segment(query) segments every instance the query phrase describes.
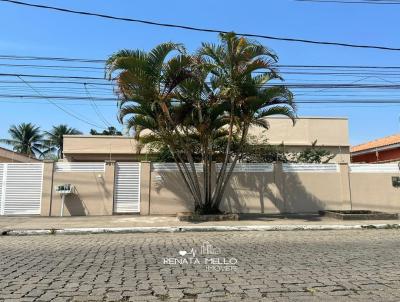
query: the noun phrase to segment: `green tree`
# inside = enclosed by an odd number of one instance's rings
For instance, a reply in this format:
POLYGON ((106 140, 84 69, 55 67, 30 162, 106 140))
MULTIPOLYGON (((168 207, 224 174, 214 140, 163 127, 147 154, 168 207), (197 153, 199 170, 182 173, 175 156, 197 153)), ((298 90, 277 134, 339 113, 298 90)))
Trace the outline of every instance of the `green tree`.
POLYGON ((256 143, 253 143, 257 140, 253 137, 252 142, 244 146, 244 150, 242 154, 242 160, 246 162, 258 163, 265 162, 299 163, 327 163, 336 156, 322 147, 317 146, 317 140, 313 142, 311 146, 305 148, 299 152, 295 153, 289 152, 285 152, 285 148, 284 144, 276 145, 272 145, 268 144, 267 140, 260 140, 256 143))
POLYGON ((315 140, 310 147, 308 147, 303 150, 297 154, 295 156, 293 161, 295 162, 302 163, 327 163, 336 156, 327 150, 317 146, 317 140, 315 140))
POLYGON ((46 137, 46 143, 48 147, 48 152, 56 152, 58 158, 63 158, 63 136, 66 135, 78 135, 83 133, 80 131, 65 124, 61 124, 59 125, 53 126, 51 130, 49 131, 45 131, 44 133, 46 137))
POLYGON ((39 127, 31 123, 22 123, 18 125, 12 125, 8 131, 11 137, 10 139, 0 139, 0 143, 4 143, 12 146, 13 150, 20 153, 27 155, 31 157, 42 157, 45 151, 44 138, 39 127))
POLYGON ((122 132, 117 130, 115 127, 111 126, 101 132, 96 131, 98 130, 92 129, 90 130, 90 134, 93 135, 100 135, 117 136, 122 136, 122 132))
POLYGON ((247 141, 249 127, 253 125, 268 128, 268 123, 265 118, 272 115, 286 115, 295 121, 295 108, 291 92, 284 86, 270 86, 266 84, 271 80, 280 80, 277 70, 273 67, 277 60, 276 55, 259 43, 229 33, 220 35, 221 44, 203 43, 202 47, 193 55, 188 55, 182 45, 171 43, 161 44, 149 52, 125 50, 117 52, 108 59, 106 68, 109 78, 115 78, 120 96, 119 109, 119 121, 125 123, 128 129, 133 129, 136 137, 144 144, 159 144, 167 146, 177 165, 183 179, 194 200, 196 213, 215 213, 220 211, 219 206, 235 165, 240 159, 247 141), (211 169, 213 159, 222 163, 215 185, 211 181, 211 169), (203 164, 203 184, 201 186, 195 166, 195 161, 203 164))

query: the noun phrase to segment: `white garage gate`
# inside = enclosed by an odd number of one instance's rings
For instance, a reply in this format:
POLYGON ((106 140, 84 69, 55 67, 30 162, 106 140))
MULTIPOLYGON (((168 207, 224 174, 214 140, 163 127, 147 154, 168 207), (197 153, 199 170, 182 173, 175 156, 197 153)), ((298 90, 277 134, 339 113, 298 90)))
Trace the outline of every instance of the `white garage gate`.
POLYGON ((8 163, 4 164, 0 164, 0 215, 39 215, 41 208, 43 173, 43 163, 8 163))
POLYGON ((140 163, 136 162, 116 162, 116 170, 114 196, 114 213, 140 213, 140 163))

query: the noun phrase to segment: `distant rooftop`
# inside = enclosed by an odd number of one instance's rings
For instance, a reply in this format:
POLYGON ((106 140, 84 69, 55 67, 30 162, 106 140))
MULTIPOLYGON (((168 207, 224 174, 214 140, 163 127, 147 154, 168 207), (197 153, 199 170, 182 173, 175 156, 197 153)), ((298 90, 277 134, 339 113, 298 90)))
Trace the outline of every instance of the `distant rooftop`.
POLYGON ((358 152, 376 148, 385 147, 396 144, 400 144, 400 133, 389 136, 377 139, 372 141, 357 145, 351 148, 351 152, 358 152))

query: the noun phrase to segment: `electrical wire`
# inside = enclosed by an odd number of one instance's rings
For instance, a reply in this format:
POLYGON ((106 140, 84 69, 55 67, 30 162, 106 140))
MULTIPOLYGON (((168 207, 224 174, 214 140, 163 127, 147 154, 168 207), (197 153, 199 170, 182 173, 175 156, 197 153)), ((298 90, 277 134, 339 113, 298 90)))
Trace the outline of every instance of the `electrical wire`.
POLYGON ((322 3, 329 3, 348 4, 360 4, 379 5, 399 5, 400 3, 400 2, 396 1, 384 0, 385 1, 372 0, 368 0, 364 1, 360 0, 356 1, 348 0, 343 1, 337 0, 294 0, 297 2, 303 2, 322 3))
MULTIPOLYGON (((121 17, 97 13, 69 9, 65 8, 35 4, 12 0, 0 0, 0 1, 22 6, 44 9, 79 15, 90 16, 114 20, 132 22, 155 26, 180 29, 200 32, 215 33, 227 33, 230 31, 216 29, 196 27, 184 25, 173 24, 157 22, 153 21, 121 17)), ((368 45, 347 43, 339 42, 321 41, 298 38, 280 37, 266 35, 237 32, 237 35, 248 37, 282 41, 289 42, 303 43, 321 45, 338 46, 345 47, 369 49, 373 49, 389 51, 400 51, 400 48, 375 45, 368 45)))
POLYGON ((100 119, 106 127, 112 127, 112 124, 109 123, 105 117, 101 112, 97 106, 97 105, 93 97, 90 93, 87 87, 87 85, 88 84, 84 83, 84 86, 86 93, 90 99, 91 101, 92 108, 93 108, 96 114, 100 119))
POLYGON ((89 125, 94 126, 97 128, 102 128, 102 127, 90 122, 86 121, 86 120, 81 118, 75 114, 67 110, 61 106, 51 100, 53 99, 41 94, 40 91, 39 91, 33 87, 33 86, 26 82, 24 80, 21 76, 17 76, 18 78, 34 91, 41 97, 46 99, 48 102, 52 104, 65 113, 74 118, 89 125))

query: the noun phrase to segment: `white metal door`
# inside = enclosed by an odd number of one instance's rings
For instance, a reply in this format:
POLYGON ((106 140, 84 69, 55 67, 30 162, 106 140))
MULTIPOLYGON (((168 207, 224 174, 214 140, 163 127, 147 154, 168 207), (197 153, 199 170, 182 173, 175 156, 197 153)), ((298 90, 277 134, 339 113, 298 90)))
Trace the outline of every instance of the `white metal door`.
POLYGON ((114 203, 114 213, 140 213, 140 163, 134 162, 116 162, 116 173, 114 203))
POLYGON ((0 205, 1 215, 36 215, 40 214, 42 193, 43 173, 43 164, 41 163, 36 164, 30 163, 0 164, 0 205))

